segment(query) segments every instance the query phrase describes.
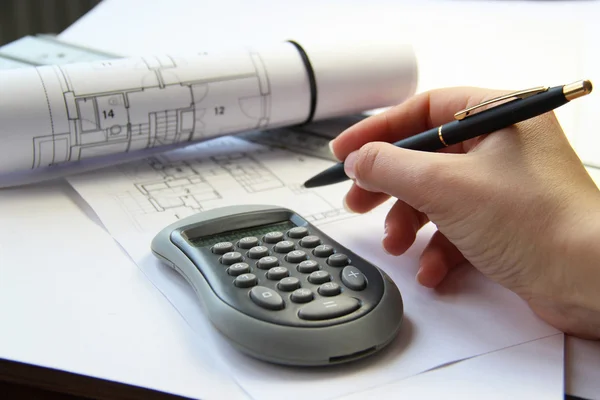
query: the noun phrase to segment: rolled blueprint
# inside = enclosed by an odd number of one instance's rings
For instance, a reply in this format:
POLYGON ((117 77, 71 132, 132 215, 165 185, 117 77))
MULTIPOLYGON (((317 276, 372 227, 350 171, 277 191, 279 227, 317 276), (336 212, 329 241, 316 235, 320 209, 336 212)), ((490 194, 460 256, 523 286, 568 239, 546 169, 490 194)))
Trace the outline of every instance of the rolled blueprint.
POLYGON ((388 106, 401 102, 414 93, 417 79, 416 59, 411 48, 397 43, 375 43, 360 46, 354 43, 334 48, 316 45, 304 48, 294 42, 283 42, 273 46, 218 53, 200 53, 187 56, 160 56, 129 58, 54 66, 28 67, 0 72, 0 174, 61 165, 91 158, 201 140, 227 134, 289 126, 388 106))

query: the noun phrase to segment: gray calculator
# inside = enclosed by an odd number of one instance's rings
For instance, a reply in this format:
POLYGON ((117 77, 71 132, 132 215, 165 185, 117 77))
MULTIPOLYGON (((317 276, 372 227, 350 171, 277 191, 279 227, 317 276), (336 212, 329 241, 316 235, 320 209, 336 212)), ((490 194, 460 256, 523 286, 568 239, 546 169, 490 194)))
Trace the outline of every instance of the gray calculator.
POLYGON ((178 221, 161 230, 152 241, 151 248, 157 257, 182 275, 194 289, 212 323, 232 345, 247 354, 268 362, 298 366, 317 366, 343 363, 365 357, 382 349, 396 337, 403 319, 403 301, 398 288, 385 273, 333 240, 291 209, 267 205, 245 205, 220 208, 202 212, 178 221))

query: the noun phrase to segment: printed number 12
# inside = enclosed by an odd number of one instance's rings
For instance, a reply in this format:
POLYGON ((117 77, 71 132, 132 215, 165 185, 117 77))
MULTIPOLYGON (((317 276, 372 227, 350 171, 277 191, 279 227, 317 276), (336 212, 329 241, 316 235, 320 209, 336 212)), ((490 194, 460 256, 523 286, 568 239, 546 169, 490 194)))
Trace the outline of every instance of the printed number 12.
POLYGON ((217 106, 219 107, 215 107, 215 115, 223 115, 224 113, 225 107, 223 106, 217 106))

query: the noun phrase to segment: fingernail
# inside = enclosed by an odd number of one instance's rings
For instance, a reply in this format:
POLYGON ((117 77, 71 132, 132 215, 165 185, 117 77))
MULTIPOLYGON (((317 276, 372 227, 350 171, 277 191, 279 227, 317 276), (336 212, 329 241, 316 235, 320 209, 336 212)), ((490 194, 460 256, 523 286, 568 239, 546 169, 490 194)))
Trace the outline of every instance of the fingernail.
POLYGON ((350 208, 347 203, 346 196, 344 196, 343 201, 343 206, 345 210, 349 213, 353 213, 355 212, 351 209, 350 208))
POLYGON ((388 226, 389 225, 385 224, 384 231, 384 233, 381 244, 382 244, 382 247, 385 253, 389 255, 393 255, 386 249, 385 245, 385 241, 388 236, 388 226))
POLYGON ((354 151, 347 156, 344 162, 344 171, 345 173, 350 179, 354 179, 356 175, 355 174, 355 166, 357 155, 357 151, 354 151))
POLYGON ((422 268, 419 268, 419 269, 417 273, 415 278, 417 282, 418 283, 422 285, 423 285, 422 281, 421 280, 422 268))
POLYGON ((334 150, 333 145, 334 140, 331 140, 328 144, 330 153, 333 155, 336 160, 341 161, 336 155, 334 150))

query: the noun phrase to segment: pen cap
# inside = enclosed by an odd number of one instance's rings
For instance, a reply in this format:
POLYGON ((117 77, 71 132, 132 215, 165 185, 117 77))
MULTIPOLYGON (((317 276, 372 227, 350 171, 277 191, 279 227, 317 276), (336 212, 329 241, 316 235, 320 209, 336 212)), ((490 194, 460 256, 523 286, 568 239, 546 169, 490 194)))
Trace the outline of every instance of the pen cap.
POLYGON ((322 119, 394 105, 402 102, 415 93, 417 84, 418 75, 417 62, 414 50, 411 46, 397 41, 349 41, 345 43, 338 42, 334 44, 305 42, 301 43, 307 54, 314 71, 317 89, 317 101, 314 119, 322 119))

